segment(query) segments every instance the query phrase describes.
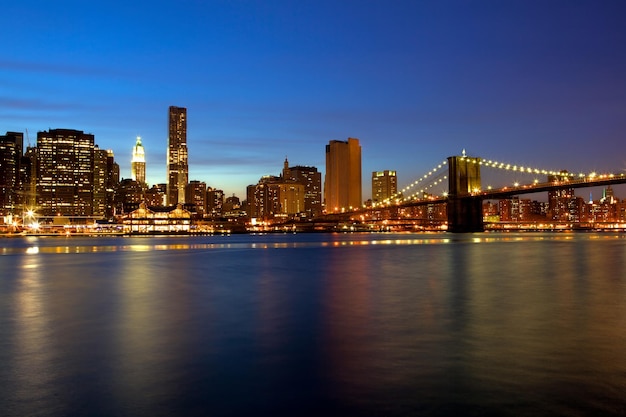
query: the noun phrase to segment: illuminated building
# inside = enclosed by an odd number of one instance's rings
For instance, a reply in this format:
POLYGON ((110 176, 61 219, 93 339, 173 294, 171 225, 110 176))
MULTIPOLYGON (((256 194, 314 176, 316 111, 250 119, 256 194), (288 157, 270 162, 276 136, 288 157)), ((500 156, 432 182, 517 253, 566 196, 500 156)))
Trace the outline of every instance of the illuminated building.
POLYGON ((206 196, 206 214, 211 217, 220 217, 222 214, 224 202, 224 194, 223 190, 214 189, 214 188, 208 186, 206 196))
POLYGON ((96 145, 94 149, 93 176, 93 193, 92 214, 95 216, 105 216, 107 213, 107 190, 108 176, 107 167, 108 151, 106 150, 100 150, 96 145))
POLYGON ((206 183, 194 180, 186 186, 186 193, 185 200, 195 208, 195 212, 199 218, 203 217, 206 210, 206 183))
POLYGON ((107 150, 107 169, 106 192, 106 217, 111 218, 116 215, 115 202, 115 191, 119 183, 120 179, 120 172, 119 165, 115 162, 114 157, 114 152, 111 150, 107 150))
POLYGON ((347 141, 332 140, 326 147, 326 168, 324 188, 324 195, 326 211, 331 212, 346 210, 350 210, 350 208, 360 208, 362 203, 361 155, 361 147, 358 139, 349 137, 347 141))
POLYGON ((284 218, 293 218, 300 213, 304 212, 305 190, 305 186, 298 181, 290 180, 286 180, 282 177, 268 176, 261 177, 257 185, 251 185, 247 187, 248 211, 248 216, 252 218, 269 219, 273 219, 277 217, 284 218))
POLYGON ((144 200, 144 191, 143 186, 136 181, 131 179, 124 179, 117 185, 116 196, 116 212, 119 214, 126 214, 137 209, 144 200))
POLYGON ((20 167, 23 150, 23 134, 16 132, 7 132, 5 136, 0 136, 0 214, 5 214, 12 213, 20 203, 19 190, 21 186, 20 179, 20 167))
POLYGON ((145 204, 141 203, 138 208, 125 216, 123 220, 124 228, 126 232, 134 234, 160 234, 183 233, 189 233, 191 229, 191 213, 182 208, 180 204, 174 208, 168 207, 153 208, 151 209, 147 208, 145 204))
POLYGON ((19 184, 20 182, 19 191, 23 194, 20 199, 21 204, 23 204, 24 208, 28 210, 29 209, 35 208, 36 204, 36 147, 28 146, 20 161, 19 184))
POLYGON ((224 202, 223 207, 223 216, 235 217, 240 215, 241 203, 240 199, 234 195, 233 196, 227 197, 224 202))
POLYGON ((169 106, 169 129, 167 159, 167 205, 175 205, 179 203, 185 203, 185 189, 188 182, 188 160, 187 137, 187 109, 181 107, 169 106))
POLYGON ((131 163, 131 178, 141 184, 146 184, 146 170, 145 151, 141 141, 141 137, 137 136, 135 145, 133 148, 131 163))
MULTIPOLYGON (((575 197, 573 188, 566 188, 562 189, 548 191, 548 219, 558 221, 569 221, 572 213, 571 212, 575 203, 572 201, 575 197)), ((554 183, 567 182, 569 179, 567 171, 561 171, 559 175, 548 175, 548 182, 554 183)))
POLYGON ((145 191, 144 196, 145 202, 148 207, 160 207, 166 205, 166 184, 154 184, 151 188, 145 191))
POLYGON ((379 203, 389 199, 397 193, 397 180, 396 171, 384 170, 386 171, 376 171, 372 172, 372 202, 379 203))
POLYGON ((94 215, 93 205, 94 201, 94 135, 75 130, 65 129, 55 129, 48 132, 38 132, 36 156, 37 165, 36 174, 36 195, 38 214, 46 216, 90 216, 94 215))
POLYGON ((311 218, 319 216, 322 211, 321 192, 322 194, 321 183, 321 174, 316 167, 302 166, 297 166, 289 167, 287 158, 285 159, 283 171, 283 180, 298 182, 304 186, 304 209, 302 210, 306 215, 306 217, 311 218))

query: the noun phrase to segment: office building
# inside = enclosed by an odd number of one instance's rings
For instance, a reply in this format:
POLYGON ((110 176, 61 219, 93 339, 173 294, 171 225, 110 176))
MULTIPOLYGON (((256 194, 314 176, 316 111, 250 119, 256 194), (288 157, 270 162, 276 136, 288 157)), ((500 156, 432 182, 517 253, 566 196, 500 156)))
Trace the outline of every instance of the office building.
MULTIPOLYGON (((563 189, 548 191, 548 219, 558 221, 569 221, 577 214, 573 212, 576 207, 574 189, 572 188, 563 188, 563 189)), ((548 182, 554 183, 565 182, 569 181, 569 176, 568 172, 564 170, 558 175, 548 175, 548 182)))
POLYGON ((187 137, 187 109, 181 107, 169 106, 169 130, 167 156, 167 205, 185 204, 185 191, 188 180, 188 160, 187 137))
POLYGON ((120 181, 120 170, 119 166, 114 159, 114 152, 111 150, 107 150, 107 168, 106 191, 106 217, 111 218, 116 215, 115 200, 115 191, 120 181))
POLYGON ((327 212, 336 212, 359 208, 362 204, 361 154, 361 147, 358 139, 349 137, 347 141, 332 140, 326 147, 326 173, 324 187, 325 208, 327 212))
POLYGON ((18 207, 22 202, 19 192, 21 188, 20 175, 20 169, 23 151, 23 134, 16 132, 7 132, 5 136, 0 136, 0 214, 8 214, 18 211, 18 207))
POLYGON ((119 215, 131 213, 132 211, 137 210, 144 201, 145 197, 144 187, 138 182, 129 178, 120 181, 117 187, 115 196, 116 208, 116 213, 119 215))
POLYGON ((145 186, 146 182, 146 169, 145 150, 142 144, 141 137, 137 135, 135 147, 133 147, 131 163, 131 178, 136 181, 145 186))
POLYGON ((197 218, 202 218, 206 212, 206 183, 201 181, 193 180, 186 187, 186 194, 185 199, 191 207, 189 208, 192 213, 195 213, 197 218), (193 207, 193 210, 190 209, 193 207))
POLYGON ((396 171, 384 170, 386 171, 376 171, 372 172, 372 201, 375 203, 381 203, 389 199, 397 194, 397 180, 396 171))
POLYGON ((95 213, 93 209, 94 197, 94 135, 71 129, 56 129, 37 133, 36 166, 36 196, 38 214, 46 216, 91 216, 95 213))
POLYGON ((216 189, 208 186, 206 196, 206 215, 213 218, 222 216, 224 201, 224 194, 223 190, 216 189))
POLYGON ((289 167, 288 160, 285 159, 283 171, 283 179, 287 181, 294 181, 304 185, 304 209, 303 211, 308 218, 318 217, 322 211, 322 203, 321 199, 322 195, 321 178, 321 174, 316 167, 304 166, 297 166, 289 167))
POLYGON ((161 207, 166 206, 166 194, 167 184, 153 184, 151 188, 145 191, 144 196, 144 201, 148 207, 161 207))
POLYGON ((282 177, 270 176, 269 175, 261 178, 256 185, 247 186, 248 216, 252 218, 258 218, 267 220, 277 218, 292 218, 304 212, 305 191, 305 187, 302 183, 292 180, 286 180, 282 177))
POLYGON ((109 178, 108 171, 108 150, 99 150, 97 146, 94 147, 93 175, 93 192, 92 215, 97 216, 105 216, 107 213, 107 186, 109 178))

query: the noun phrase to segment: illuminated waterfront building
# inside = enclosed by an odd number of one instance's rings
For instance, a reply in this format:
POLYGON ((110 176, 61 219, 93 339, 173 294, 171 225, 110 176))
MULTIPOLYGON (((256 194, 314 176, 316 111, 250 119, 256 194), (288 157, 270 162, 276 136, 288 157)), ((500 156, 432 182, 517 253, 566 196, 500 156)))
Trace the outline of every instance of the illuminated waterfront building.
POLYGON ((166 205, 166 184, 154 184, 151 188, 145 191, 144 195, 144 199, 148 207, 160 207, 166 205))
POLYGON ((251 185, 247 187, 248 211, 248 216, 252 218, 268 219, 281 218, 292 218, 299 214, 304 212, 305 187, 302 183, 292 180, 286 180, 282 177, 268 176, 261 177, 257 185, 251 185))
POLYGON ((195 208, 195 212, 198 217, 202 218, 206 212, 206 183, 201 181, 193 180, 186 187, 186 191, 185 200, 191 205, 195 208))
POLYGON ((241 206, 241 202, 239 198, 233 195, 226 198, 223 205, 223 216, 236 217, 240 215, 241 206))
POLYGON ((46 216, 84 216, 101 215, 98 212, 94 213, 94 175, 95 153, 94 135, 75 130, 65 129, 56 129, 37 133, 37 140, 36 159, 37 163, 36 176, 36 196, 38 214, 46 216))
POLYGON ((144 190, 142 185, 136 181, 131 179, 123 179, 119 184, 116 191, 116 210, 117 214, 127 214, 134 210, 138 209, 140 205, 144 200, 144 190))
POLYGON ((173 205, 185 203, 185 189, 188 182, 188 160, 187 137, 187 109, 182 107, 169 106, 169 130, 167 156, 167 205, 173 205))
POLYGON ((224 194, 223 190, 215 189, 208 186, 206 196, 206 214, 210 217, 220 217, 223 212, 224 198, 224 194))
POLYGON ((5 136, 0 136, 0 214, 5 214, 12 213, 17 209, 21 202, 19 192, 21 187, 20 176, 20 168, 23 150, 23 134, 16 132, 7 132, 5 136))
POLYGON ((140 136, 137 136, 135 146, 133 147, 131 163, 131 178, 136 181, 143 185, 147 184, 146 183, 146 169, 145 150, 142 144, 140 136))
POLYGON ((361 147, 358 139, 349 137, 347 141, 332 140, 326 147, 326 168, 324 190, 325 207, 327 212, 334 212, 356 208, 360 208, 362 203, 361 153, 361 147))
POLYGON ((372 201, 376 203, 380 203, 388 199, 397 194, 397 180, 396 171, 384 170, 386 171, 376 171, 372 172, 372 201))
POLYGON ((309 219, 320 215, 322 211, 322 203, 321 199, 322 195, 321 178, 321 174, 316 167, 304 166, 297 166, 289 167, 288 160, 285 158, 283 172, 283 179, 287 181, 294 181, 304 185, 304 209, 302 210, 309 219))

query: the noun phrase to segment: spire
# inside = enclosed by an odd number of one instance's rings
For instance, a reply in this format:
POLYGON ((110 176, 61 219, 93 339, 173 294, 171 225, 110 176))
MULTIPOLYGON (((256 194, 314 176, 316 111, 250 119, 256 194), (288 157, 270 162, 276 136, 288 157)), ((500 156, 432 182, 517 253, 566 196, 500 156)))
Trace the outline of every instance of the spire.
POLYGON ((133 149, 131 163, 131 178, 143 184, 146 180, 145 175, 146 169, 145 150, 142 144, 140 136, 136 136, 136 143, 133 149))
POLYGON ((283 179, 288 179, 290 176, 289 164, 288 162, 287 155, 285 158, 282 175, 283 179))

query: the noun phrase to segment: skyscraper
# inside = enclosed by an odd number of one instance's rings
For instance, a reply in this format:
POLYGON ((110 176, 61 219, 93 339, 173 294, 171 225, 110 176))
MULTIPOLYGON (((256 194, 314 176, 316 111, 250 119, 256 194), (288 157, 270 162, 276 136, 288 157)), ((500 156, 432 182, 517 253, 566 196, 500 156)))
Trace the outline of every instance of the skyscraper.
POLYGON ((137 136, 135 145, 133 148, 131 163, 131 178, 136 181, 145 186, 146 182, 146 170, 145 151, 141 141, 141 137, 137 136))
POLYGON ((327 213, 359 208, 362 203, 361 155, 361 147, 358 139, 349 137, 347 141, 332 140, 326 147, 326 172, 324 188, 325 204, 327 213))
POLYGON ((283 179, 295 181, 304 185, 304 211, 307 217, 312 218, 320 215, 322 210, 321 197, 321 174, 316 167, 304 166, 295 166, 289 167, 288 160, 285 159, 283 171, 283 179))
POLYGON ((380 203, 394 196, 397 192, 397 180, 396 171, 384 170, 386 171, 376 171, 372 172, 372 201, 380 203))
POLYGON ((107 184, 109 175, 108 174, 108 151, 99 149, 97 145, 95 145, 94 150, 93 175, 93 192, 92 215, 105 216, 107 213, 107 184))
POLYGON ((92 216, 93 212, 94 182, 94 135, 75 130, 65 129, 55 129, 48 132, 38 132, 36 153, 37 167, 37 189, 36 194, 39 213, 48 216, 62 215, 67 216, 92 216))
POLYGON ((5 136, 0 136, 0 214, 12 212, 16 209, 20 201, 18 193, 20 186, 20 166, 23 150, 23 134, 16 132, 7 132, 5 136))
POLYGON ((173 205, 185 203, 185 189, 188 182, 188 161, 187 138, 187 109, 181 107, 169 106, 169 130, 167 160, 167 205, 173 205))

